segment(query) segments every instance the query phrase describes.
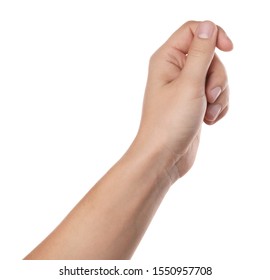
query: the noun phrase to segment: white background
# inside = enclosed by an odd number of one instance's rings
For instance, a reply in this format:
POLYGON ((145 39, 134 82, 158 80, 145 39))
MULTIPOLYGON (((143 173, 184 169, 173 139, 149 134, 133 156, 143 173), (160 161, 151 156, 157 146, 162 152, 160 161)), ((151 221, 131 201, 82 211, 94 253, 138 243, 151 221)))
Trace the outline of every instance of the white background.
POLYGON ((1 220, 0 257, 2 262, 13 262, 22 258, 50 233, 89 189, 120 157, 127 149, 136 133, 139 122, 149 57, 178 27, 188 20, 211 20, 223 27, 234 42, 234 51, 226 54, 218 52, 227 69, 231 91, 231 103, 229 115, 217 125, 203 128, 201 144, 195 165, 190 172, 173 186, 163 202, 133 258, 133 262, 140 264, 162 265, 213 266, 216 274, 210 279, 269 279, 270 256, 269 225, 270 214, 269 143, 269 65, 270 61, 269 26, 269 10, 266 1, 174 1, 48 1, 0 1, 0 216, 1 220))

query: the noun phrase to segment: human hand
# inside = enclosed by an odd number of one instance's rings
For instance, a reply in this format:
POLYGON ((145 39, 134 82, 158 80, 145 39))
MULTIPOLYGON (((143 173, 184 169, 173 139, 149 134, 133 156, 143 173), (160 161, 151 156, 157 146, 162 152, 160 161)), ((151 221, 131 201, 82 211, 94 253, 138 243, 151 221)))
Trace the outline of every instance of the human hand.
POLYGON ((77 205, 54 231, 24 259, 129 259, 132 255, 149 224, 170 185, 189 170, 193 163, 197 151, 202 123, 213 124, 226 114, 228 106, 228 92, 227 77, 223 66, 214 52, 216 46, 223 51, 228 51, 232 49, 232 43, 221 28, 210 22, 187 22, 177 31, 168 40, 151 58, 140 127, 137 135, 132 145, 124 155, 96 184, 77 205))
POLYGON ((232 43, 222 28, 209 21, 201 22, 190 21, 186 23, 170 37, 166 43, 157 50, 151 58, 149 68, 149 72, 145 95, 141 122, 138 134, 135 141, 143 143, 150 149, 158 149, 165 157, 167 171, 172 182, 184 175, 191 167, 195 159, 199 142, 201 128, 203 121, 208 124, 214 124, 227 113, 228 107, 229 91, 225 69, 215 52, 215 46, 224 51, 230 51, 233 47, 232 43))

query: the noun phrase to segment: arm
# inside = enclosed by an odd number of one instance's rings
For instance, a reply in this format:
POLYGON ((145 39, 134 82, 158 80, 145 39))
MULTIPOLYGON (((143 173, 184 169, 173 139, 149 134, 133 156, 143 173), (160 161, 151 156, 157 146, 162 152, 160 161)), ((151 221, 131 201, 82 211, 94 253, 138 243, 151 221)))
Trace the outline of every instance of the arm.
POLYGON ((160 164, 163 160, 158 151, 145 149, 135 142, 127 153, 111 169, 86 195, 51 235, 26 258, 31 259, 129 259, 132 255, 163 197, 168 189, 170 184, 170 180, 160 164))
POLYGON ((173 183, 190 169, 194 161, 198 147, 202 121, 212 125, 227 113, 228 97, 227 77, 223 66, 214 52, 216 46, 222 50, 227 51, 232 49, 232 44, 222 29, 209 22, 188 22, 172 35, 169 39, 151 58, 140 127, 137 136, 126 153, 85 196, 54 231, 24 259, 130 259, 167 191, 173 183))

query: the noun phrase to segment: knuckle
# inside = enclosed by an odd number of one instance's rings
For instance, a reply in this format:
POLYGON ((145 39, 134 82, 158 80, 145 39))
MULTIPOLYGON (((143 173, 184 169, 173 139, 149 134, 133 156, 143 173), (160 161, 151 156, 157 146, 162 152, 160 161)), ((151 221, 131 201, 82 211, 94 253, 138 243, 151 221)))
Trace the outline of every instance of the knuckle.
POLYGON ((212 52, 212 50, 207 47, 200 45, 196 45, 198 46, 194 46, 189 50, 188 55, 190 55, 194 57, 202 57, 200 56, 210 55, 212 52))
POLYGON ((153 53, 150 57, 149 62, 151 64, 155 64, 160 61, 160 59, 164 58, 167 52, 167 50, 163 47, 161 47, 153 53))
POLYGON ((184 26, 188 26, 188 27, 193 25, 198 24, 198 21, 193 20, 188 20, 190 21, 186 21, 184 24, 184 26))
POLYGON ((157 59, 159 55, 158 56, 158 51, 154 52, 150 57, 149 62, 150 65, 156 62, 157 59))

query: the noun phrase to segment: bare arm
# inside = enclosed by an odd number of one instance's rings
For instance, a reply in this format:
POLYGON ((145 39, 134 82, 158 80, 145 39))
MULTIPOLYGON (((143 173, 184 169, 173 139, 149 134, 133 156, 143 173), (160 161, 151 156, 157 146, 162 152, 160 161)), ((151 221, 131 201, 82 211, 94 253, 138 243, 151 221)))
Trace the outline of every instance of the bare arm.
POLYGON ((135 143, 123 157, 89 192, 79 203, 53 233, 37 248, 26 258, 34 259, 129 259, 132 255, 148 225, 158 206, 169 187, 170 181, 166 173, 160 165, 162 161, 158 152, 149 151, 145 151, 135 143))
POLYGON ((141 123, 137 136, 126 153, 85 196, 54 231, 24 259, 130 259, 162 200, 172 184, 190 169, 194 161, 198 147, 202 122, 213 124, 226 114, 228 106, 228 92, 227 79, 224 67, 214 53, 216 46, 222 50, 227 51, 232 49, 232 44, 222 29, 209 22, 188 22, 172 35, 169 39, 151 58, 145 96, 141 123))

